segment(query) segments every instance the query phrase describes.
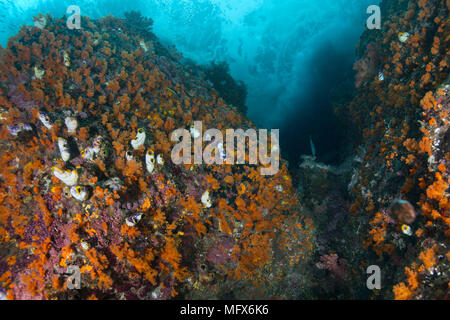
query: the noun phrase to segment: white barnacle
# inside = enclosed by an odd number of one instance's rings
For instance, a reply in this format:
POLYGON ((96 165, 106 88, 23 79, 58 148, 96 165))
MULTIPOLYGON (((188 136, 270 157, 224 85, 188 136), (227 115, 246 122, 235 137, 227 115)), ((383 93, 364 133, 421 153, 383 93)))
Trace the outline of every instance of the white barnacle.
POLYGON ((78 126, 78 122, 76 118, 70 117, 66 117, 65 119, 65 123, 68 130, 68 133, 72 134, 75 133, 78 126))
POLYGON ((146 168, 149 173, 153 173, 155 165, 155 158, 154 153, 151 149, 147 150, 145 158, 146 166, 146 168))
POLYGON ((136 150, 141 146, 144 144, 146 136, 144 129, 140 128, 137 131, 137 132, 136 136, 134 140, 131 140, 131 144, 134 149, 136 150))
POLYGON ((202 194, 201 201, 204 206, 204 207, 208 208, 212 206, 211 197, 210 199, 209 191, 207 190, 202 194))
POLYGON ((42 123, 47 129, 51 129, 53 125, 53 124, 49 116, 44 112, 39 112, 38 116, 40 121, 42 122, 42 123))
POLYGON ((70 151, 66 139, 59 137, 58 140, 58 145, 61 156, 63 160, 64 161, 68 161, 70 158, 70 151))
POLYGON ((69 186, 73 186, 77 184, 78 178, 78 174, 76 170, 63 170, 57 167, 53 167, 52 169, 53 173, 54 176, 60 180, 65 184, 69 186))

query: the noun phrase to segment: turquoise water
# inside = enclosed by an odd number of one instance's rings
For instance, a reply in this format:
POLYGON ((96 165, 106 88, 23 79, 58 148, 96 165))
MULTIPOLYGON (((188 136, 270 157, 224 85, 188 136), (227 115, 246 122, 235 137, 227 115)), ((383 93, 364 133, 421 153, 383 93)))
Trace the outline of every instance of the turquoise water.
MULTIPOLYGON (((298 111, 298 102, 307 96, 311 81, 318 81, 316 77, 328 78, 334 76, 329 74, 317 75, 311 66, 319 50, 326 46, 329 50, 348 57, 346 64, 352 63, 354 50, 367 18, 366 9, 369 5, 379 3, 379 0, 229 0, 171 0, 130 1, 114 0, 87 1, 61 0, 1 0, 0 43, 5 46, 9 37, 17 32, 22 24, 32 24, 32 17, 40 13, 49 13, 56 17, 63 16, 68 6, 74 4, 80 6, 81 14, 96 18, 109 14, 121 17, 125 11, 137 10, 154 20, 154 33, 166 43, 174 44, 183 54, 199 63, 207 63, 213 60, 229 62, 232 76, 245 82, 249 89, 247 102, 249 109, 248 115, 257 123, 266 127, 280 126, 289 115, 298 111)), ((331 59, 325 55, 321 59, 331 59)), ((307 108, 313 107, 306 105, 300 107, 307 108)))

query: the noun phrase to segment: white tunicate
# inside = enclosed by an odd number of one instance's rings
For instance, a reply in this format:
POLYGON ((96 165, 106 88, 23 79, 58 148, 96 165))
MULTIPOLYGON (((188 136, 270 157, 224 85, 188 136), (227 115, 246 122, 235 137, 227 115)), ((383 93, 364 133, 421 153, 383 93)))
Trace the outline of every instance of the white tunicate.
POLYGON ((96 137, 95 138, 93 142, 93 148, 92 148, 95 153, 98 153, 100 150, 103 138, 100 135, 96 137))
POLYGON ((206 191, 202 194, 201 201, 203 205, 207 208, 211 207, 212 205, 212 203, 210 197, 208 189, 207 191, 206 191))
POLYGON ((95 152, 93 148, 89 147, 85 149, 81 152, 82 159, 83 158, 87 160, 93 160, 95 152))
POLYGON ((40 18, 35 20, 34 25, 36 27, 40 29, 44 29, 46 27, 47 21, 46 17, 44 16, 40 17, 40 18))
POLYGON ((84 201, 86 200, 88 196, 88 192, 86 188, 82 186, 73 186, 70 188, 70 192, 72 196, 76 199, 80 201, 84 201))
POLYGON ((141 128, 139 129, 138 130, 136 136, 134 140, 131 140, 131 144, 133 148, 133 149, 137 150, 138 148, 144 144, 146 136, 145 131, 141 128))
POLYGON ((47 129, 51 129, 53 124, 52 123, 50 118, 47 114, 43 112, 39 112, 39 119, 42 123, 47 129))
POLYGON ((144 51, 145 52, 147 52, 148 49, 144 41, 141 40, 139 44, 140 46, 144 51))
POLYGON ((155 164, 155 160, 153 151, 149 151, 151 150, 147 151, 145 159, 146 164, 146 168, 149 173, 153 173, 155 164))
POLYGON ((41 80, 45 73, 45 70, 42 70, 35 66, 34 68, 34 72, 35 78, 41 80))
POLYGON ((67 67, 71 66, 70 65, 70 60, 69 56, 65 50, 63 53, 64 66, 65 65, 67 67))
POLYGON ((64 161, 68 161, 70 158, 70 151, 67 144, 67 140, 63 138, 58 138, 58 145, 61 156, 63 160, 64 161))
POLYGON ((398 38, 399 36, 399 41, 403 43, 407 41, 409 38, 410 34, 407 32, 403 32, 405 33, 399 33, 398 38))
POLYGON ((131 151, 127 151, 125 156, 127 161, 130 161, 135 159, 132 152, 131 151))
POLYGON ((60 180, 65 184, 69 186, 73 186, 77 184, 78 178, 78 174, 76 170, 72 170, 72 171, 69 170, 65 171, 60 169, 56 167, 53 167, 53 172, 54 176, 60 180))
POLYGON ((76 118, 70 117, 66 117, 65 119, 65 123, 69 133, 76 133, 76 130, 78 126, 78 122, 76 118))
POLYGON ((164 160, 161 154, 158 154, 157 158, 156 159, 156 163, 159 165, 164 165, 164 160))
POLYGON ((125 222, 126 222, 127 226, 132 227, 136 225, 141 219, 142 217, 142 213, 137 213, 127 218, 125 222))
POLYGON ((2 289, 0 287, 0 301, 8 300, 7 297, 6 292, 2 289))
POLYGON ((407 235, 410 236, 413 234, 412 229, 410 226, 406 225, 402 225, 402 232, 407 235))

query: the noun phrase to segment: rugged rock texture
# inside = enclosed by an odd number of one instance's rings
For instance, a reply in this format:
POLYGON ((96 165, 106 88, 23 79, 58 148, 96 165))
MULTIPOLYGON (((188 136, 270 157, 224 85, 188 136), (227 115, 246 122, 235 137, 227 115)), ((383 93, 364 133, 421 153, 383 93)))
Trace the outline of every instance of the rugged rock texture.
POLYGON ((318 234, 319 253, 322 257, 320 267, 336 278, 342 277, 344 261, 351 280, 339 283, 337 288, 318 287, 325 297, 420 299, 447 299, 449 290, 449 265, 450 261, 449 242, 450 211, 449 192, 450 155, 448 146, 449 128, 449 42, 450 28, 448 19, 450 2, 441 0, 399 1, 383 0, 382 5, 382 30, 367 30, 362 36, 358 49, 359 59, 355 64, 355 83, 357 90, 353 99, 336 107, 336 112, 342 116, 344 121, 351 121, 355 132, 349 140, 355 147, 354 155, 339 168, 331 168, 306 159, 300 167, 300 189, 305 196, 301 201, 311 212, 318 212, 314 219, 318 234), (381 289, 369 294, 365 286, 365 270, 370 265, 378 265, 382 272, 381 289), (348 185, 348 193, 344 192, 342 185, 348 185), (342 263, 332 253, 342 258, 342 263))
POLYGON ((260 165, 174 165, 171 159, 171 134, 175 128, 189 128, 195 120, 203 121, 203 129, 252 128, 251 122, 233 106, 225 104, 194 64, 184 65, 174 48, 164 49, 150 29, 151 21, 132 14, 133 22, 109 16, 96 21, 83 17, 81 30, 67 30, 65 20, 39 16, 42 27, 25 27, 10 40, 1 64, 0 100, 2 121, 0 136, 0 237, 2 257, 0 264, 0 284, 8 298, 23 299, 63 298, 166 299, 173 297, 208 298, 268 298, 278 294, 278 287, 295 264, 309 259, 312 248, 312 221, 301 216, 289 174, 283 162, 276 176, 260 176, 260 165), (68 290, 65 272, 70 265, 81 269, 81 290, 68 290), (76 122, 78 126, 73 134, 65 127, 76 122), (66 185, 72 177, 79 177, 72 188, 66 185), (61 160, 62 150, 69 153, 68 161, 61 160), (148 171, 146 157, 155 168, 148 171), (137 136, 146 135, 142 146, 137 136))

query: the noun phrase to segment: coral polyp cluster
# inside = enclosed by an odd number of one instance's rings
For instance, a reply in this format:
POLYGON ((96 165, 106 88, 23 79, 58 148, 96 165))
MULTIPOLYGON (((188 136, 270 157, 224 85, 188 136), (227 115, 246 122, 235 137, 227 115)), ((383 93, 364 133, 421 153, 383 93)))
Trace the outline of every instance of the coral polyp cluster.
POLYGON ((298 214, 298 203, 285 162, 275 176, 260 176, 258 165, 174 165, 170 159, 173 144, 169 136, 175 128, 189 128, 195 120, 203 121, 204 126, 224 130, 229 127, 252 128, 252 123, 232 105, 227 105, 199 72, 181 63, 179 53, 160 44, 151 30, 151 21, 130 12, 126 20, 110 16, 96 20, 82 17, 82 30, 68 30, 63 19, 45 16, 45 24, 22 28, 2 52, 0 86, 1 128, 0 133, 0 251, 5 259, 0 262, 0 286, 9 299, 89 298, 94 299, 167 299, 173 297, 230 297, 268 297, 273 293, 271 283, 286 276, 280 270, 308 259, 312 249, 312 221, 298 214), (68 288, 68 268, 79 267, 81 287, 78 291, 68 288), (245 282, 253 284, 242 289, 245 282))

